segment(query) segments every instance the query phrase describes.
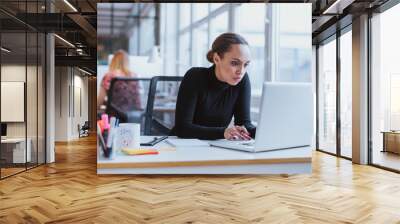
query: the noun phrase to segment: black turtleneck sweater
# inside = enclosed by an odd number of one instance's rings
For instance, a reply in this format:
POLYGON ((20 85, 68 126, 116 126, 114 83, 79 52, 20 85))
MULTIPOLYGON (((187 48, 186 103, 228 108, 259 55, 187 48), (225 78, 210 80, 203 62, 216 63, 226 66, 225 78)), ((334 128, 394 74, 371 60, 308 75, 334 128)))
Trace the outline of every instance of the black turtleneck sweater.
POLYGON ((182 138, 216 139, 220 139, 224 138, 224 131, 227 127, 234 116, 234 121, 235 125, 244 125, 254 139, 256 128, 251 124, 250 113, 250 107, 251 87, 247 72, 241 81, 236 86, 232 86, 224 82, 218 80, 215 73, 215 66, 208 68, 191 68, 185 75, 181 83, 177 99, 175 119, 175 126, 172 133, 182 138))

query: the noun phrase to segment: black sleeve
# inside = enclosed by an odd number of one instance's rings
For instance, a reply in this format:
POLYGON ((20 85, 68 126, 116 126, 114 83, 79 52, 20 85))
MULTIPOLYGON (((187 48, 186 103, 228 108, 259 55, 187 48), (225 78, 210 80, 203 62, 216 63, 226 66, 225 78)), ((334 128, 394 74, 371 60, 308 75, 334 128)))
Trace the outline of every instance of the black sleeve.
POLYGON ((235 125, 244 125, 249 132, 250 132, 252 138, 254 138, 255 137, 256 127, 252 125, 251 121, 250 112, 251 89, 251 86, 250 81, 247 74, 243 77, 243 79, 241 85, 241 89, 237 100, 235 105, 234 114, 234 121, 235 125))
POLYGON ((199 71, 195 69, 190 69, 185 75, 181 83, 178 94, 176 106, 175 121, 175 131, 177 136, 183 138, 213 139, 217 139, 224 138, 224 133, 225 127, 208 127, 194 124, 193 121, 200 91, 204 91, 205 85, 205 80, 200 76, 204 76, 207 74, 197 74, 199 71))

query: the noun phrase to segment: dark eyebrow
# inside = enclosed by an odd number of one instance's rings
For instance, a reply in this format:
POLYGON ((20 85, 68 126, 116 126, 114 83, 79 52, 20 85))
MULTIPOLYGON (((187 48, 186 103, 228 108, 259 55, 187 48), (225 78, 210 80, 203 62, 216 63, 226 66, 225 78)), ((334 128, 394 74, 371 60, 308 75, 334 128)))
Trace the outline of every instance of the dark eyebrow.
MULTIPOLYGON (((237 58, 235 58, 231 59, 237 61, 242 62, 241 60, 237 58)), ((246 61, 248 62, 243 62, 245 63, 250 63, 250 61, 246 61)))

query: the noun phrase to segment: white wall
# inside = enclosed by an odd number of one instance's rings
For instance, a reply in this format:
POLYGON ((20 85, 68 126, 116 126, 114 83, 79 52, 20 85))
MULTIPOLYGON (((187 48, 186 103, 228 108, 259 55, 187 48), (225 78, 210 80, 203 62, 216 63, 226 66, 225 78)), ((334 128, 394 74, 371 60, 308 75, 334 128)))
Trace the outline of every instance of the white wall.
POLYGON ((83 125, 85 121, 88 121, 88 78, 83 76, 84 74, 75 68, 67 67, 56 67, 55 100, 55 122, 56 124, 55 141, 67 141, 79 138, 78 137, 78 124, 83 125), (80 112, 80 105, 82 111, 80 112))
POLYGON ((68 106, 68 102, 69 98, 68 94, 69 82, 70 84, 68 73, 69 75, 69 69, 66 67, 56 67, 55 70, 55 141, 68 141, 68 119, 69 115, 68 106))
MULTIPOLYGON (((19 64, 7 64, 1 66, 2 81, 23 82, 26 84, 26 105, 21 108, 23 114, 26 109, 26 120, 22 122, 6 122, 7 126, 7 137, 12 138, 25 138, 25 134, 29 140, 30 139, 32 155, 33 161, 36 162, 37 154, 38 152, 39 163, 44 163, 44 153, 45 148, 44 135, 45 134, 44 127, 45 123, 44 118, 44 95, 45 91, 44 88, 42 68, 34 66, 27 66, 19 64)), ((13 113, 12 108, 1 108, 2 112, 13 113)), ((7 97, 6 95, 1 97, 7 97)))
MULTIPOLYGON (((18 81, 25 82, 25 76, 26 72, 25 69, 26 69, 24 64, 24 66, 20 65, 2 65, 1 69, 1 80, 4 81, 18 81)), ((25 123, 23 122, 9 122, 11 123, 7 123, 7 136, 10 137, 25 137, 25 123)), ((7 110, 7 108, 1 108, 1 110, 7 110)))
POLYGON ((72 138, 78 138, 78 127, 77 129, 78 124, 83 125, 85 121, 88 121, 88 79, 87 77, 83 77, 82 78, 81 73, 76 74, 77 70, 75 70, 74 81, 73 86, 74 84, 74 93, 73 91, 74 96, 72 96, 74 100, 74 104, 70 104, 75 106, 72 110, 72 119, 71 121, 72 123, 71 128, 72 126, 71 132, 72 138))

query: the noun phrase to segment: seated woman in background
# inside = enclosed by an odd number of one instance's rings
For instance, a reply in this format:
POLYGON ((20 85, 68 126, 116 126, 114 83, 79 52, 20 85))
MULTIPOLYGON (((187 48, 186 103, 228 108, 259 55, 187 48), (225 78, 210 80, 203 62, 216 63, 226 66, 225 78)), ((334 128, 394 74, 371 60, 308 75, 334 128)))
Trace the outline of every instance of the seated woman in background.
POLYGON ((212 49, 207 53, 207 59, 214 65, 208 68, 199 67, 190 69, 185 75, 181 83, 178 95, 176 107, 175 126, 172 133, 177 135, 178 137, 187 138, 212 139, 247 140, 254 138, 256 129, 251 123, 250 114, 250 106, 251 88, 249 78, 246 72, 248 66, 250 62, 250 50, 247 41, 239 35, 234 33, 224 33, 216 38, 212 45, 212 49), (231 121, 234 115, 234 127, 228 127, 231 121))
MULTIPOLYGON (((118 77, 136 77, 136 74, 130 71, 129 70, 129 60, 128 56, 126 52, 122 50, 118 50, 114 55, 109 66, 109 70, 104 76, 101 82, 100 88, 97 100, 97 108, 99 109, 101 105, 106 104, 106 97, 111 86, 111 82, 113 78, 118 77)), ((130 91, 135 93, 132 97, 135 102, 136 108, 140 108, 141 103, 140 100, 139 87, 136 82, 134 86, 130 86, 130 91)), ((121 98, 117 98, 113 100, 122 100, 121 98)))

